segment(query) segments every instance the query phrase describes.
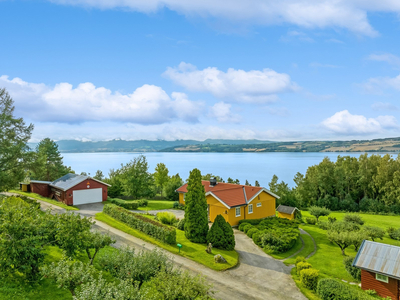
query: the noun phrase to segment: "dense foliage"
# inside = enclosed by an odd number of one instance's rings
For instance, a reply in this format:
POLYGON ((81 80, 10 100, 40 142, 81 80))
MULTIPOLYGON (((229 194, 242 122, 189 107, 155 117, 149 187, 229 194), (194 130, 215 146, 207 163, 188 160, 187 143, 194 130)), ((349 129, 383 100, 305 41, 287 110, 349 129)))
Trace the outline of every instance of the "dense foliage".
POLYGON ((171 177, 164 185, 164 196, 165 196, 167 200, 174 201, 179 201, 179 195, 176 191, 176 189, 177 189, 183 185, 183 181, 179 175, 180 174, 178 174, 171 176, 171 177))
POLYGON ((135 210, 139 207, 139 203, 136 201, 128 201, 116 198, 108 198, 107 200, 108 202, 124 208, 130 210, 135 210))
POLYGON ((207 235, 209 229, 208 224, 207 207, 207 203, 205 195, 205 191, 201 181, 201 172, 197 169, 193 169, 190 173, 185 201, 185 236, 191 241, 197 243, 205 243, 207 235))
POLYGON ((119 207, 113 204, 106 204, 103 208, 103 212, 113 218, 126 224, 132 228, 136 229, 145 233, 163 242, 170 244, 176 244, 176 233, 175 229, 143 216, 141 214, 133 213, 121 207, 119 207))
POLYGON ((322 300, 372 300, 377 298, 368 295, 363 291, 358 289, 354 289, 347 285, 335 279, 325 278, 318 281, 317 289, 317 293, 322 300))
POLYGON ((220 249, 233 250, 235 246, 235 239, 233 231, 231 225, 226 221, 222 215, 217 215, 212 225, 210 230, 207 235, 207 244, 211 243, 213 247, 220 249))
POLYGON ((26 167, 29 160, 29 150, 27 143, 30 139, 33 128, 32 124, 27 126, 22 118, 16 118, 14 115, 14 102, 5 89, 0 89, 0 191, 8 190, 15 187, 16 184, 24 179, 26 167))
POLYGON ((354 262, 354 257, 346 256, 348 257, 344 257, 343 262, 344 265, 347 272, 355 279, 359 281, 361 280, 361 269, 356 267, 352 266, 353 260, 354 262))
POLYGON ((176 222, 176 218, 175 214, 174 214, 170 212, 160 212, 158 213, 157 214, 157 219, 162 223, 168 225, 172 225, 176 222))

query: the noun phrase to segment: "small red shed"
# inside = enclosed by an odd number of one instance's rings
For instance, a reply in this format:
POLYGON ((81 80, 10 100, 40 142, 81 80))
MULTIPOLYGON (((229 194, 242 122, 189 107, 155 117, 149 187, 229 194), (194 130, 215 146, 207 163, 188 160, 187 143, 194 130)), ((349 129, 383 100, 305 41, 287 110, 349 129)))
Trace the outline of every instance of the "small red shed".
POLYGON ((361 269, 361 288, 364 290, 375 290, 379 296, 386 298, 389 297, 393 300, 400 300, 400 247, 364 240, 354 260, 352 265, 361 269))
POLYGON ((31 191, 41 195, 44 197, 53 198, 68 205, 77 205, 107 201, 107 192, 109 185, 105 183, 87 176, 70 173, 52 182, 39 181, 31 180, 31 191))

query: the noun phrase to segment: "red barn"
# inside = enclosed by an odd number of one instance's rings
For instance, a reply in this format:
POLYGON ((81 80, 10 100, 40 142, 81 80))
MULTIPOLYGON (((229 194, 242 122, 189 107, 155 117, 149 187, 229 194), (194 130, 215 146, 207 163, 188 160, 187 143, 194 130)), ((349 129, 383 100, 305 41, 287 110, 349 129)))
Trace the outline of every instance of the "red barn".
POLYGON ((379 296, 386 298, 389 297, 394 300, 400 300, 400 247, 364 240, 353 262, 353 266, 357 267, 361 269, 361 287, 365 290, 375 290, 379 296))
POLYGON ((72 174, 68 174, 52 182, 31 180, 31 192, 33 192, 46 197, 55 199, 68 205, 76 205, 101 202, 107 200, 107 192, 109 185, 105 183, 87 176, 72 174))

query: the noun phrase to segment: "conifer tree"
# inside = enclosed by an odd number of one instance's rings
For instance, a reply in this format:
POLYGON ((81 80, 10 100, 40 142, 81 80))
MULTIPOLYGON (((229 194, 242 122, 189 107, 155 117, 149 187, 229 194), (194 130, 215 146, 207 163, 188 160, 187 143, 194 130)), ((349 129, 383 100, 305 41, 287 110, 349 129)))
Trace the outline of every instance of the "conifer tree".
POLYGON ((235 241, 234 234, 232 228, 229 223, 225 221, 224 217, 221 215, 217 215, 211 228, 207 235, 207 243, 211 243, 213 247, 220 249, 233 250, 235 246, 235 241))
POLYGON ((206 200, 204 187, 201 181, 201 172, 197 169, 193 169, 190 173, 187 189, 187 193, 185 197, 185 236, 191 241, 197 243, 205 243, 208 231, 208 227, 207 204, 206 200))

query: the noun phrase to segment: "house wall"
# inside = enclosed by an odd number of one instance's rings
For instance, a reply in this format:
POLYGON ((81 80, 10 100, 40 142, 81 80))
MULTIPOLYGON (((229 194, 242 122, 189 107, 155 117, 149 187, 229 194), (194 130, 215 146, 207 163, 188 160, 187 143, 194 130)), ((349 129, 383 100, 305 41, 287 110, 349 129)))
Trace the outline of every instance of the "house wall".
POLYGON ((50 189, 48 184, 40 183, 35 183, 31 182, 30 185, 32 194, 33 193, 35 193, 40 195, 44 197, 49 197, 50 193, 50 189))
POLYGON ((183 205, 185 205, 184 198, 184 193, 179 193, 179 203, 183 205))
POLYGON ((264 191, 262 191, 256 198, 249 203, 249 204, 253 204, 253 213, 251 214, 248 213, 248 207, 246 207, 246 214, 245 218, 248 219, 258 219, 273 216, 277 215, 276 214, 276 199, 272 196, 264 191), (257 207, 257 203, 261 203, 261 207, 257 207))
POLYGON ((98 182, 91 179, 89 179, 82 182, 68 190, 64 192, 62 198, 64 203, 68 205, 73 205, 73 191, 76 190, 83 190, 101 188, 103 189, 102 194, 102 201, 106 201, 107 200, 107 196, 108 186, 98 182))
POLYGON ((294 218, 294 212, 293 214, 289 214, 278 212, 278 217, 281 218, 285 218, 291 220, 295 219, 294 218))
POLYGON ((387 283, 376 280, 375 273, 364 270, 361 270, 361 286, 363 290, 375 290, 379 296, 384 297, 390 297, 394 300, 399 300, 399 281, 395 279, 389 277, 389 282, 387 283))

